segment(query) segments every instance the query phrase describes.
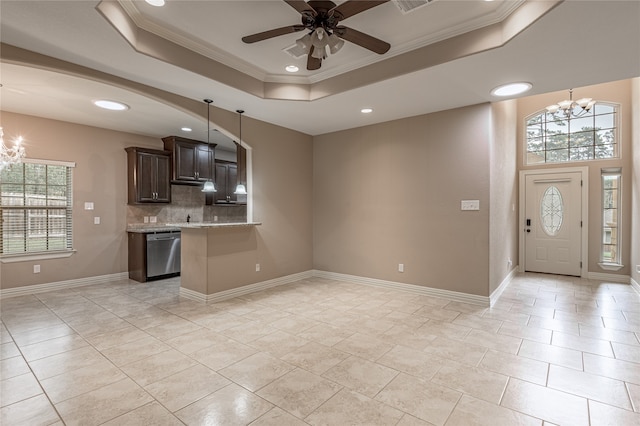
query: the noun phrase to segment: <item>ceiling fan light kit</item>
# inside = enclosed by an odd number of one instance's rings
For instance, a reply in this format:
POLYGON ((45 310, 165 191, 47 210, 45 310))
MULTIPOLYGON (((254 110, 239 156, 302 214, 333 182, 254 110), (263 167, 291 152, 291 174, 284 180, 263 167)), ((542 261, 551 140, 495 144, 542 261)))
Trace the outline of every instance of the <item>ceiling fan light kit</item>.
POLYGON ((345 40, 379 54, 385 54, 390 48, 389 44, 372 36, 338 24, 343 20, 374 7, 388 2, 389 0, 368 1, 364 0, 348 0, 339 5, 327 0, 312 0, 308 2, 301 0, 285 0, 286 3, 298 11, 301 16, 301 24, 287 26, 266 31, 243 37, 243 43, 253 43, 283 35, 307 30, 308 33, 296 40, 296 45, 307 53, 307 70, 318 70, 321 66, 322 60, 327 57, 327 46, 331 54, 337 53, 343 46, 345 40))

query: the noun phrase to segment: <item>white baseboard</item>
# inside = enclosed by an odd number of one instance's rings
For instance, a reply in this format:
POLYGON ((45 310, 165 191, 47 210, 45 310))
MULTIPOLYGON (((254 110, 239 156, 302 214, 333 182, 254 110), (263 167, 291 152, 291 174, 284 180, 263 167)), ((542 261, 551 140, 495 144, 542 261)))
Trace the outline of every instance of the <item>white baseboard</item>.
POLYGON ((293 274, 261 282, 251 284, 236 288, 207 295, 186 288, 180 287, 180 296, 200 302, 209 303, 209 302, 213 303, 252 293, 267 289, 273 287, 290 283, 304 279, 312 278, 311 270, 299 273, 293 274))
POLYGON ((613 274, 594 272, 587 272, 587 279, 591 280, 602 281, 608 281, 612 282, 629 284, 631 277, 628 275, 623 275, 613 274))
POLYGON ((491 293, 489 297, 490 301, 490 307, 496 302, 507 287, 518 271, 518 267, 516 265, 503 280, 499 286, 491 293))
POLYGON ((14 288, 4 289, 0 289, 0 299, 8 297, 13 297, 33 294, 70 288, 91 285, 107 283, 111 281, 118 281, 130 278, 128 272, 121 272, 112 274, 75 279, 43 284, 32 285, 14 288))
POLYGON ((430 296, 446 298, 455 301, 480 305, 489 306, 489 297, 470 294, 447 290, 439 289, 416 285, 383 280, 331 272, 317 270, 313 270, 313 276, 323 278, 332 279, 379 287, 386 288, 408 292, 416 294, 430 296))
POLYGON ((631 277, 630 278, 630 284, 633 289, 639 294, 640 294, 640 284, 631 277))

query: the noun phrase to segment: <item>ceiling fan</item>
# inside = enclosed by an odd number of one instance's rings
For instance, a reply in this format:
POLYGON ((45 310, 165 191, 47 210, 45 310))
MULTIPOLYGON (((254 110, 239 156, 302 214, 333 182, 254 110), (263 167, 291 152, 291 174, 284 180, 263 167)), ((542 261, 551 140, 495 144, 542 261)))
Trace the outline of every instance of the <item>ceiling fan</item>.
POLYGON ((374 7, 389 1, 389 0, 376 1, 348 0, 337 6, 333 1, 321 0, 311 0, 307 2, 303 0, 283 0, 301 14, 302 23, 274 29, 243 37, 242 41, 246 43, 253 43, 286 34, 307 30, 310 32, 295 42, 307 52, 307 70, 316 70, 321 67, 322 59, 326 58, 326 48, 333 54, 341 48, 345 40, 353 43, 379 54, 385 54, 390 48, 390 44, 364 33, 338 24, 343 20, 374 7))

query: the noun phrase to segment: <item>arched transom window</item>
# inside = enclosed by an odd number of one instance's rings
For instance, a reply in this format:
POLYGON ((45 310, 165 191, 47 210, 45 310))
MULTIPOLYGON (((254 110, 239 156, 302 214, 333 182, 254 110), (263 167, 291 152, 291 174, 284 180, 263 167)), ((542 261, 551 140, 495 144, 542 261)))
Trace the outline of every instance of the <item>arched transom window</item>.
POLYGON ((545 110, 540 111, 526 118, 526 164, 574 162, 612 158, 619 157, 618 124, 618 104, 597 101, 588 112, 577 106, 568 114, 561 110, 552 113, 545 110))

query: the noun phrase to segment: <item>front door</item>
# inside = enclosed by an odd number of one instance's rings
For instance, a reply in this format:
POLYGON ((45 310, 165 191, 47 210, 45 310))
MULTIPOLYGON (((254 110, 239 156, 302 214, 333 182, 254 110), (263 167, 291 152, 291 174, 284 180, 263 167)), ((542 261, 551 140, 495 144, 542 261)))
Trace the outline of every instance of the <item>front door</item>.
POLYGON ((579 171, 578 172, 556 173, 526 175, 525 190, 525 271, 577 276, 581 275, 582 202, 581 197, 581 181, 582 175, 579 171))

